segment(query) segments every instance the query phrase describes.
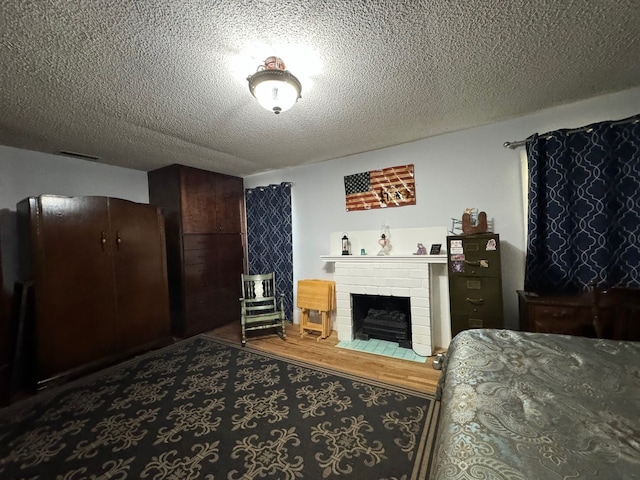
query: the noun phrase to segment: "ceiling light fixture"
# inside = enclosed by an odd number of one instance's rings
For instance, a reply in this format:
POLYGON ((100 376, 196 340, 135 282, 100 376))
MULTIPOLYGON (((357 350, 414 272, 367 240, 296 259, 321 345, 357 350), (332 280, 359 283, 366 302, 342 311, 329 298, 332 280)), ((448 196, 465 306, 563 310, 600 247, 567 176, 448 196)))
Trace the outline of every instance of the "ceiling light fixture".
POLYGON ((270 56, 264 62, 264 64, 259 66, 256 72, 248 77, 249 88, 252 94, 264 108, 277 114, 285 111, 292 107, 301 96, 301 85, 298 79, 285 69, 285 65, 281 58, 274 56, 270 56))

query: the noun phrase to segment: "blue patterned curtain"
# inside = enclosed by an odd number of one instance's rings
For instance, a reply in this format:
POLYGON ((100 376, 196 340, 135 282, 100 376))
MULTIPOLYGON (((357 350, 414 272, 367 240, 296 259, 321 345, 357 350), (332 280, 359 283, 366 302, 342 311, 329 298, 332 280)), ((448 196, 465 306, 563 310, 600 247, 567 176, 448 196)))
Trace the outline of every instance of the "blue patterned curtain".
POLYGON ((278 185, 263 186, 245 190, 247 222, 248 264, 249 274, 255 274, 275 272, 278 292, 285 294, 285 313, 288 320, 293 321, 293 274, 292 241, 291 188, 291 183, 284 182, 278 185))
POLYGON ((590 281, 606 287, 618 285, 636 287, 640 286, 640 115, 621 121, 600 123, 576 130, 561 130, 534 137, 527 144, 530 185, 529 198, 528 239, 526 263, 525 290, 541 293, 576 293, 587 290, 590 281))

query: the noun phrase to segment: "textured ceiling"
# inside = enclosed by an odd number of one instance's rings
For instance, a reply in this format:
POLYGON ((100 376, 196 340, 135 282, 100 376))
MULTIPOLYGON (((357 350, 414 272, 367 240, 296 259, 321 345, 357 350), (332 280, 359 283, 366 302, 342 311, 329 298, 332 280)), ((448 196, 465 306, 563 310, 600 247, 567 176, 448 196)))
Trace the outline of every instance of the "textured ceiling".
POLYGON ((175 162, 239 176, 350 155, 515 117, 545 108, 640 85, 640 2, 636 0, 475 0, 460 2, 448 0, 216 0, 79 0, 4 0, 0 5, 0 144, 48 152, 71 151, 100 157, 101 162, 145 171, 175 162), (262 109, 249 93, 246 79, 267 56, 278 54, 303 84, 302 99, 290 110, 278 116, 262 109))

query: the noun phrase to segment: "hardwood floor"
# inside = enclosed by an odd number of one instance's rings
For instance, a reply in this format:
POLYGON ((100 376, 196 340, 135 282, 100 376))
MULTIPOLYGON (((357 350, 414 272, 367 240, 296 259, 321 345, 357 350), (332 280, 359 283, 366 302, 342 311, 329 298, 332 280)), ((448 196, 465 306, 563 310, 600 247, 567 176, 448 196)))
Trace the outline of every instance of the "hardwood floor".
MULTIPOLYGON (((410 388, 419 391, 431 394, 435 394, 437 383, 441 373, 432 367, 433 357, 429 357, 425 363, 421 363, 349 350, 336 347, 338 341, 336 331, 332 332, 331 336, 323 340, 317 340, 318 336, 313 334, 309 334, 300 339, 299 326, 288 324, 286 341, 282 340, 278 335, 258 332, 250 337, 247 344, 256 349, 298 360, 329 367, 340 371, 410 388)), ((233 323, 223 326, 208 333, 208 335, 239 343, 241 339, 240 324, 233 323)))

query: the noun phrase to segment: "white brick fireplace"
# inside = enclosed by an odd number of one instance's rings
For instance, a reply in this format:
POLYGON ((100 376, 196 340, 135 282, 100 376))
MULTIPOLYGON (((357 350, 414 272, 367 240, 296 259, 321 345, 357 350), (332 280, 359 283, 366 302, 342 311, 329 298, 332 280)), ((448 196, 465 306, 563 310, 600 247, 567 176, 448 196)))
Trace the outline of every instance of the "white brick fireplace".
POLYGON ((339 340, 352 340, 355 334, 353 330, 351 294, 378 295, 396 297, 406 297, 410 298, 412 345, 417 354, 431 356, 434 349, 432 315, 435 304, 441 303, 439 298, 432 298, 432 287, 430 279, 433 267, 440 269, 446 262, 446 257, 436 256, 415 256, 328 256, 322 257, 324 261, 334 263, 334 280, 336 284, 336 315, 334 327, 337 331, 339 340))

